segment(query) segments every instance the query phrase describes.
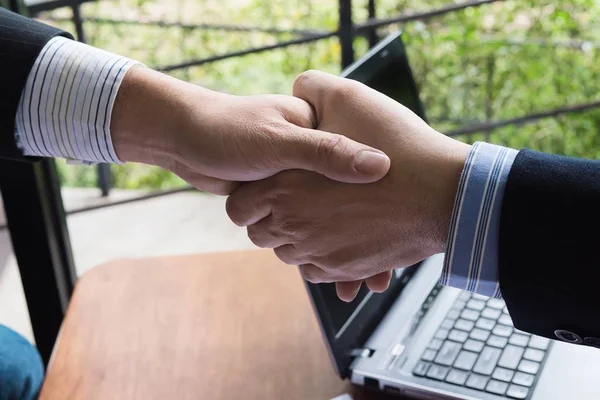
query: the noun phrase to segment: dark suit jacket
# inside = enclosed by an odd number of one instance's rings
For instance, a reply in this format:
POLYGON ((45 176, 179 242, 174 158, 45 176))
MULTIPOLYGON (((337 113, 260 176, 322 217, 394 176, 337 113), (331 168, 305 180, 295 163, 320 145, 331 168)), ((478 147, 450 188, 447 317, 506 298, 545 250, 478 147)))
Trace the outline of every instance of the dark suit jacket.
POLYGON ((47 42, 53 37, 60 35, 71 38, 69 34, 60 30, 21 16, 0 7, 0 158, 20 160, 26 159, 16 145, 14 121, 20 97, 28 76, 39 54, 47 42))
POLYGON ((567 337, 592 345, 594 339, 600 337, 600 162, 550 155, 529 150, 521 150, 517 156, 508 178, 501 214, 499 252, 499 273, 501 290, 511 316, 517 328, 550 338, 557 338, 555 331, 566 330, 576 335, 567 337))

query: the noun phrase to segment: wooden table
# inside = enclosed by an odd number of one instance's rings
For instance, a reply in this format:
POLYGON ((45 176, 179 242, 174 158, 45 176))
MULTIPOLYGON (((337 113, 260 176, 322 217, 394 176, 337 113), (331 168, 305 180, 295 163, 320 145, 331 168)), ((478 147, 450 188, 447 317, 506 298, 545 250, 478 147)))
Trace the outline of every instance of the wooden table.
POLYGON ((114 399, 173 400, 198 399, 288 399, 327 400, 344 393, 350 393, 354 399, 393 399, 352 387, 347 381, 341 381, 334 373, 304 286, 297 269, 283 264, 269 251, 255 250, 243 252, 120 261, 97 267, 83 276, 78 283, 61 330, 41 395, 42 400, 114 399))

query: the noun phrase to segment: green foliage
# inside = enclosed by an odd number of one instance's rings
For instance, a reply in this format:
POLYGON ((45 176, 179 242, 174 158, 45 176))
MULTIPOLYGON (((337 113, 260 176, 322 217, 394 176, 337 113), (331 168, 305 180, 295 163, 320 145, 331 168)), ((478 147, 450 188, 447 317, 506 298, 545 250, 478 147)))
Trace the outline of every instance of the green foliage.
MULTIPOLYGON (((430 122, 443 133, 472 123, 514 118, 531 113, 600 99, 600 3, 593 0, 576 0, 557 2, 507 0, 422 21, 399 24, 379 30, 381 36, 394 29, 403 29, 411 63, 430 122)), ((178 22, 186 24, 218 24, 318 30, 335 30, 337 26, 337 2, 313 0, 208 0, 124 0, 117 2, 102 1, 83 5, 83 15, 117 19, 178 22)), ((253 32, 228 32, 217 30, 86 22, 86 34, 93 45, 137 59, 154 68, 293 39, 294 35, 253 32)), ((313 43, 229 59, 173 72, 176 77, 214 89, 237 94, 279 93, 290 94, 294 76, 307 69, 314 68, 336 73, 340 71, 340 49, 337 39, 332 38, 313 43)), ((544 119, 523 126, 510 126, 462 138, 467 141, 487 140, 517 148, 528 147, 550 152, 600 159, 600 109, 591 111, 544 119)), ((117 187, 171 187, 183 183, 161 169, 142 166, 121 165, 112 167, 117 187)), ((449 4, 447 0, 378 0, 378 17, 382 18, 428 10, 449 4)), ((93 185, 96 177, 89 167, 62 166, 65 183, 72 185, 93 185)), ((353 1, 354 22, 365 21, 367 0, 353 1)), ((357 57, 367 50, 366 40, 357 37, 355 44, 357 57)), ((63 27, 73 30, 67 22, 63 27)))

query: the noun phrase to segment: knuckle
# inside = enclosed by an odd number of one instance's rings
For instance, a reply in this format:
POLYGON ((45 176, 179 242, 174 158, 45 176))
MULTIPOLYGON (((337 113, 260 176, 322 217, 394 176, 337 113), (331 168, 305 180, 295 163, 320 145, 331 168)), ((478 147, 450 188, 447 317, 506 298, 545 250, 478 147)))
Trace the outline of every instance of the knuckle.
POLYGON ((308 266, 301 266, 300 271, 303 278, 309 282, 314 284, 321 283, 321 282, 316 275, 314 271, 314 266, 312 269, 308 266))
POLYGON ((226 212, 231 221, 235 224, 239 226, 244 226, 245 219, 243 216, 243 210, 237 196, 231 194, 226 202, 226 212))
POLYGON ((268 246, 266 246, 266 241, 264 236, 263 231, 257 228, 253 225, 254 226, 249 226, 247 229, 247 234, 249 239, 252 243, 258 247, 264 248, 268 246))
POLYGON ((297 76, 294 82, 294 89, 296 89, 300 87, 313 77, 316 73, 316 71, 314 70, 307 70, 297 76))
POLYGON ((337 151, 342 150, 345 145, 345 140, 341 135, 335 134, 330 134, 325 137, 321 138, 318 144, 317 149, 317 157, 320 162, 324 162, 331 158, 337 151))

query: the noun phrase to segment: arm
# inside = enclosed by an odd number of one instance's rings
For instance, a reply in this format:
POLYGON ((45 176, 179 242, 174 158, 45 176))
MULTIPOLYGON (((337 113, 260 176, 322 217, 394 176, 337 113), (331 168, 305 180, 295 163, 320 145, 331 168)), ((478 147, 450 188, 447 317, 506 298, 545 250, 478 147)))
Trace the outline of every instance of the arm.
POLYGON ((516 327, 543 336, 556 339, 555 331, 560 329, 572 332, 582 340, 600 337, 600 325, 597 295, 600 276, 598 249, 598 229, 600 222, 598 207, 600 203, 600 162, 546 154, 523 149, 516 157, 506 184, 500 224, 499 243, 499 275, 501 291, 516 327))
POLYGON ((17 147, 15 137, 15 118, 22 90, 38 56, 46 44, 54 37, 58 36, 71 37, 68 33, 59 30, 18 15, 0 7, 0 58, 1 62, 0 73, 0 129, 0 157, 9 159, 24 160, 23 152, 17 147))
POLYGON ((382 152, 339 135, 330 135, 314 130, 314 112, 308 103, 290 96, 235 96, 219 93, 187 83, 149 69, 134 61, 61 37, 56 37, 60 31, 2 10, 1 19, 9 28, 0 27, 0 34, 7 38, 1 42, 0 54, 16 50, 17 56, 5 56, 11 61, 27 58, 26 68, 22 71, 9 65, 1 78, 4 85, 10 85, 10 99, 5 101, 3 110, 0 149, 0 156, 22 159, 23 155, 31 157, 62 157, 84 163, 104 162, 115 163, 130 161, 152 164, 171 170, 196 187, 219 194, 229 193, 238 181, 261 179, 287 169, 306 169, 316 171, 341 181, 363 183, 376 181, 386 174, 389 168, 389 158, 382 152), (34 41, 33 50, 29 50, 30 40, 34 41), (18 24, 26 24, 27 29, 21 29, 18 24))
POLYGON ((346 134, 382 149, 392 158, 390 173, 379 182, 363 187, 334 182, 305 172, 285 172, 263 181, 242 186, 231 195, 227 203, 228 214, 236 224, 247 227, 250 239, 258 246, 272 248, 285 263, 300 265, 305 278, 312 282, 336 282, 341 299, 352 300, 364 279, 373 291, 385 290, 390 270, 411 265, 436 253, 447 252, 441 283, 491 296, 503 297, 517 328, 554 339, 556 329, 568 330, 581 337, 600 337, 600 326, 595 295, 600 274, 596 259, 597 237, 594 233, 600 223, 597 205, 600 201, 600 162, 579 160, 543 154, 527 150, 518 151, 482 143, 469 146, 455 141, 435 131, 407 109, 363 85, 318 72, 309 72, 300 77, 294 92, 315 105, 322 129, 346 134))

